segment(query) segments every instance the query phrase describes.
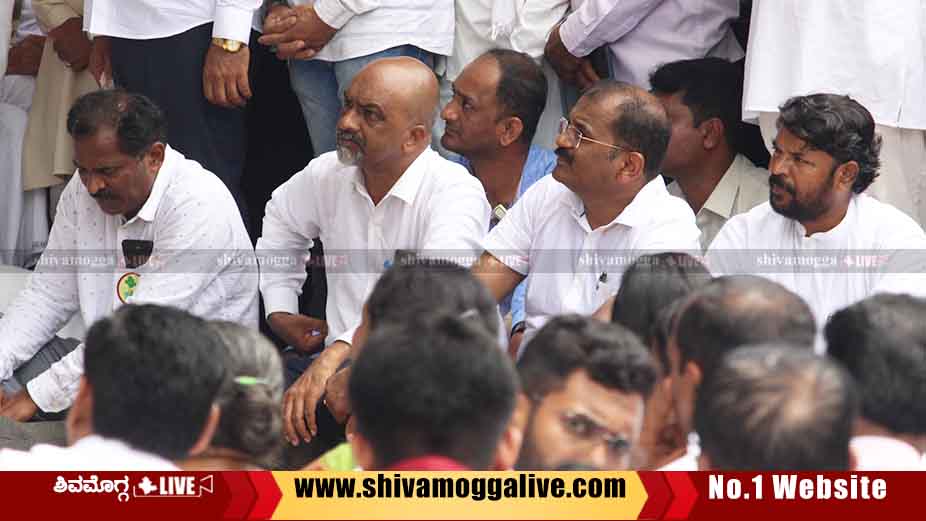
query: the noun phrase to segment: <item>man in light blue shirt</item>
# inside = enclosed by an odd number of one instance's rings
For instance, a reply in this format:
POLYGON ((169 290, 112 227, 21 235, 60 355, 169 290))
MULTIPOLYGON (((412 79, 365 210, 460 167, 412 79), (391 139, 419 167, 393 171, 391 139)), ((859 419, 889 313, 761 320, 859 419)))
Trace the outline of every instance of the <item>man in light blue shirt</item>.
MULTIPOLYGON (((527 54, 509 50, 494 49, 487 52, 466 66, 453 83, 453 97, 441 112, 447 128, 440 142, 446 149, 461 156, 458 161, 469 169, 482 183, 493 211, 492 226, 504 217, 507 211, 528 189, 535 182, 552 171, 556 164, 556 156, 550 149, 530 145, 546 103, 547 82, 541 67, 527 54)), ((512 338, 523 332, 525 284, 521 283, 517 288, 509 301, 502 302, 502 313, 512 312, 512 338)))

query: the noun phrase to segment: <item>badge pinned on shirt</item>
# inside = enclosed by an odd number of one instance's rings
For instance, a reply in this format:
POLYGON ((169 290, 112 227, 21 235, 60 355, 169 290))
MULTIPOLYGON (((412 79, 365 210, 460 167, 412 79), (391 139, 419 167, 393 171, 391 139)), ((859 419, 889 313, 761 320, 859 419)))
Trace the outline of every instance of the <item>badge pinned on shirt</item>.
POLYGON ((124 304, 126 304, 129 298, 133 296, 137 288, 141 276, 135 272, 128 272, 120 277, 116 285, 116 293, 120 301, 124 304))

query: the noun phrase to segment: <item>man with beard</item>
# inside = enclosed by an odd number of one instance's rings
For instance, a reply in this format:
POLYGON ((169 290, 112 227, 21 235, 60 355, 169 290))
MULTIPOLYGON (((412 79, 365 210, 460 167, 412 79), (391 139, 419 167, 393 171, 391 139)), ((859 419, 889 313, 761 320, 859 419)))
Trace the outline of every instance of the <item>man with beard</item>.
POLYGON ((623 269, 641 254, 669 251, 700 251, 699 234, 691 208, 682 200, 669 194, 658 172, 669 141, 670 124, 664 108, 654 96, 637 87, 607 79, 587 90, 566 119, 562 119, 557 143, 558 162, 552 174, 536 182, 486 238, 485 251, 474 269, 498 301, 511 293, 522 280, 527 279, 525 343, 552 316, 568 313, 591 314, 619 290, 623 269))
POLYGON ((327 333, 324 351, 285 393, 283 417, 286 436, 294 446, 317 435, 315 411, 329 377, 346 356, 355 327, 360 323, 363 303, 383 270, 393 263, 397 250, 416 251, 419 257, 440 257, 444 255, 477 256, 480 241, 488 229, 490 209, 482 185, 460 165, 445 160, 429 147, 432 127, 438 108, 438 83, 432 71, 418 60, 404 57, 377 60, 360 71, 345 93, 343 110, 337 126, 337 151, 321 155, 274 192, 264 218, 263 233, 257 244, 262 271, 261 286, 268 322, 273 331, 292 347, 311 353, 318 337, 327 333), (303 259, 315 236, 326 245, 326 258, 340 259, 337 265, 329 265, 326 271, 329 294, 326 310, 327 325, 298 313, 298 295, 306 277, 304 267, 299 261, 287 271, 272 262, 282 254, 291 259, 303 259))
POLYGON ((924 294, 926 289, 923 273, 926 268, 926 235, 914 220, 902 212, 863 193, 879 174, 881 139, 876 133, 874 119, 867 109, 849 97, 830 94, 814 94, 789 99, 780 109, 769 178, 770 192, 769 201, 729 220, 717 235, 708 252, 710 267, 714 274, 755 273, 775 280, 804 298, 813 310, 820 331, 832 313, 872 294, 881 292, 924 294))
POLYGON ((568 466, 583 466, 604 470, 629 470, 631 452, 637 444, 643 424, 644 405, 657 380, 657 370, 651 355, 632 332, 616 324, 603 323, 591 317, 568 315, 554 318, 540 330, 525 351, 517 366, 522 385, 522 391, 529 408, 523 442, 516 468, 520 470, 552 470, 568 466))

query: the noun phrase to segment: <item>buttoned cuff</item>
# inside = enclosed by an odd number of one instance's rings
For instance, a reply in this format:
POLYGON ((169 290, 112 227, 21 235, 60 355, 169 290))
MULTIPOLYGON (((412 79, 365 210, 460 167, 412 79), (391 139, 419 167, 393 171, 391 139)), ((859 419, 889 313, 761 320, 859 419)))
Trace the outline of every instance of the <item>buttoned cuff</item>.
POLYGON ((295 314, 299 314, 299 295, 294 291, 287 288, 272 288, 261 292, 265 307, 265 317, 268 317, 271 313, 278 312, 285 312, 295 314))
POLYGON ((572 55, 580 58, 586 56, 592 52, 595 48, 586 48, 583 41, 586 35, 578 16, 574 14, 568 17, 559 27, 559 36, 565 47, 572 55))
POLYGON ((318 0, 314 5, 315 12, 321 20, 328 25, 336 29, 340 29, 356 14, 350 10, 339 0, 318 0))
POLYGON ((41 411, 50 413, 63 411, 73 404, 79 382, 80 375, 68 375, 68 380, 73 376, 73 381, 61 381, 56 376, 50 368, 26 384, 29 396, 41 411))
POLYGON ((213 33, 213 37, 228 39, 248 44, 250 40, 250 35, 254 15, 254 11, 249 9, 244 9, 234 6, 217 6, 215 10, 213 33))

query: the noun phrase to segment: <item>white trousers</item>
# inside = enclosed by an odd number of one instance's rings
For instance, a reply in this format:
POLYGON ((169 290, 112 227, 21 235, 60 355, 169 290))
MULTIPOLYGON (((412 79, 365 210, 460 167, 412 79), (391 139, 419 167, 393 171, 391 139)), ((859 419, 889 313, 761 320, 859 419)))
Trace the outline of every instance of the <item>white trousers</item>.
POLYGON ((22 157, 23 143, 28 121, 28 114, 35 88, 35 78, 24 76, 4 76, 0 81, 0 187, 0 263, 25 267, 35 263, 47 244, 49 229, 47 205, 47 190, 41 189, 23 192, 22 175, 22 157))
MULTIPOLYGON (((881 162, 880 174, 865 192, 870 195, 901 210, 912 217, 922 226, 926 223, 926 131, 913 129, 905 129, 880 125, 876 125, 876 132, 882 137, 881 162)), ((770 112, 760 112, 759 123, 764 140, 770 152, 772 141, 777 132, 776 121, 778 114, 770 112)))

